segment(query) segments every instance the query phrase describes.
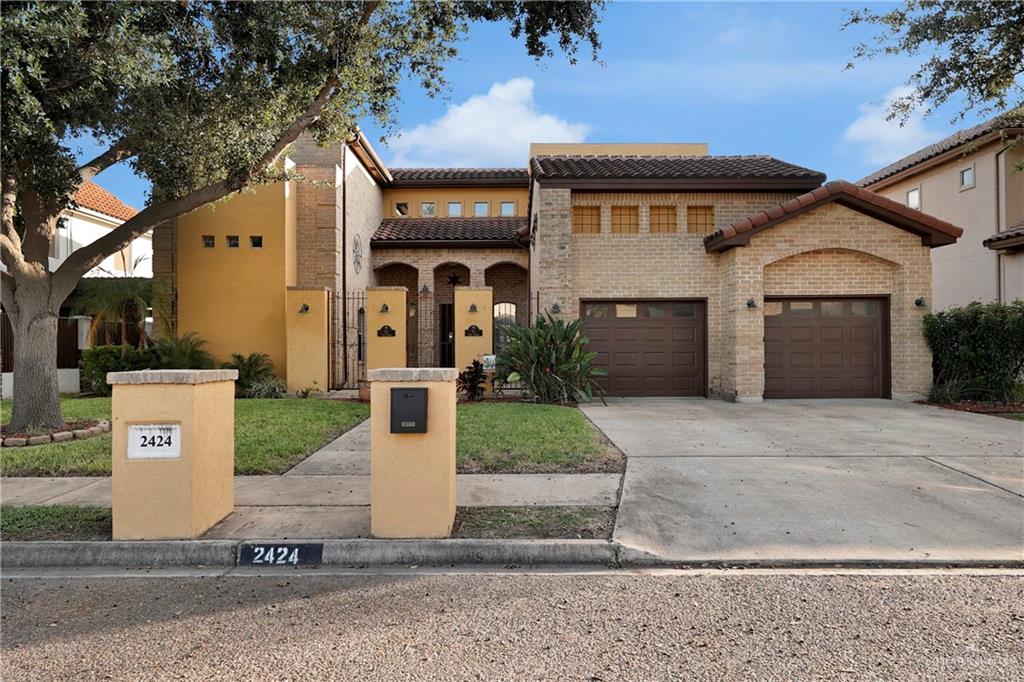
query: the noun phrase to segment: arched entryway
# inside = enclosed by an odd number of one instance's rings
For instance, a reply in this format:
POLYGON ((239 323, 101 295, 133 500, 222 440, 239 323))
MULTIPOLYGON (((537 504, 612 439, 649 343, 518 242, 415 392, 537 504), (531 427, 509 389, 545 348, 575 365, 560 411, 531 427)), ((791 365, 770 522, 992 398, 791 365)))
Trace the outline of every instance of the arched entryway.
POLYGON ((403 263, 393 263, 379 267, 375 271, 377 286, 404 286, 407 290, 407 313, 409 318, 407 323, 406 350, 407 367, 419 367, 418 346, 418 317, 417 288, 419 272, 416 268, 403 263))
POLYGON ((504 343, 506 336, 504 331, 509 324, 529 324, 529 291, 528 278, 526 269, 516 264, 506 262, 493 265, 485 269, 485 285, 492 287, 494 308, 494 349, 497 353, 504 343))
POLYGON ((436 323, 435 327, 438 338, 436 365, 440 367, 454 367, 454 291, 456 286, 468 286, 470 282, 470 268, 460 263, 449 262, 437 266, 434 271, 434 306, 436 323))

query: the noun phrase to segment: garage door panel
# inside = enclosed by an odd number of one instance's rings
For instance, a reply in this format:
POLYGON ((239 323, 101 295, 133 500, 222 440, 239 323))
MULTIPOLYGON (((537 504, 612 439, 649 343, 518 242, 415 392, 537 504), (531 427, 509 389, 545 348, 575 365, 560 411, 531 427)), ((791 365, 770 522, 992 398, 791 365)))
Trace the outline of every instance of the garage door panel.
POLYGON ((787 334, 789 343, 803 343, 812 342, 814 339, 814 328, 807 326, 790 327, 787 334))
POLYGON ((841 326, 822 326, 820 329, 820 334, 819 338, 822 343, 844 343, 846 339, 846 329, 841 326))
POLYGON ((855 343, 861 343, 872 344, 877 342, 877 335, 874 327, 864 327, 856 326, 850 328, 851 341, 855 343))

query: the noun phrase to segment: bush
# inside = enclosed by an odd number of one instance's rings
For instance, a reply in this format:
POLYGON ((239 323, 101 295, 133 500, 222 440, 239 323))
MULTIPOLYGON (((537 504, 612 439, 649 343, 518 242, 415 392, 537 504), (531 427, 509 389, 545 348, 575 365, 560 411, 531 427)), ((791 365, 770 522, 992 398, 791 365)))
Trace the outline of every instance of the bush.
POLYGON ((957 393, 964 399, 1001 402, 1010 402, 1019 397, 1021 379, 1024 372, 1024 301, 1019 300, 1009 304, 987 304, 975 303, 926 315, 924 321, 924 334, 933 353, 934 382, 939 388, 932 393, 947 400, 952 396, 942 394, 957 393))
POLYGON ((153 349, 159 359, 160 367, 164 369, 210 369, 215 368, 216 364, 212 355, 204 350, 205 342, 196 332, 188 332, 179 337, 163 338, 154 343, 153 349))
POLYGON ((468 366, 464 371, 460 373, 457 379, 457 389, 465 393, 468 401, 477 401, 483 398, 487 376, 481 363, 477 360, 473 360, 472 364, 468 366))
POLYGON ((506 343, 496 357, 495 385, 522 381, 526 387, 541 403, 561 403, 589 400, 596 395, 603 400, 604 392, 593 379, 606 374, 605 370, 593 366, 596 353, 585 350, 590 340, 581 333, 582 323, 576 320, 568 324, 546 313, 538 318, 534 326, 510 325, 506 328, 506 343))
POLYGON ((235 384, 236 397, 249 397, 248 393, 256 382, 265 383, 268 379, 273 378, 273 371, 274 367, 269 355, 265 353, 250 353, 247 357, 234 352, 229 362, 224 363, 222 367, 226 369, 233 369, 238 371, 238 378, 235 384))
POLYGON ((106 377, 108 372, 133 371, 158 367, 160 362, 155 354, 149 349, 141 351, 131 346, 109 345, 102 345, 82 350, 82 374, 84 382, 90 391, 98 395, 107 396, 111 394, 111 386, 107 384, 106 377))
POLYGON ((286 386, 282 380, 273 376, 269 376, 254 380, 240 397, 258 399, 279 399, 284 397, 286 393, 286 386))

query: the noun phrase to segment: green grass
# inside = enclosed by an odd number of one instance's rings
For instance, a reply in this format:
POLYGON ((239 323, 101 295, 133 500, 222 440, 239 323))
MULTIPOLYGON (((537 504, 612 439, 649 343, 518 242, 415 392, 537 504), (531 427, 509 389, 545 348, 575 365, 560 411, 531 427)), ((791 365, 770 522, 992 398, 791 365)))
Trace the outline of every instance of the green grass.
POLYGON ((496 403, 461 404, 458 409, 457 466, 460 473, 549 473, 572 472, 582 473, 621 472, 624 466, 623 457, 586 418, 578 409, 560 406, 500 402, 496 403))
POLYGON ((559 538, 594 539, 610 539, 614 527, 616 510, 612 507, 462 507, 458 508, 452 537, 494 539, 523 538, 546 539, 559 538))
POLYGON ((111 509, 102 507, 40 506, 14 507, 5 505, 0 508, 0 536, 5 541, 38 540, 109 540, 112 532, 112 522, 111 509))
MULTIPOLYGON (((285 471, 328 442, 368 417, 369 406, 352 402, 313 399, 307 400, 254 400, 235 401, 236 474, 273 474, 285 471)), ((0 473, 5 476, 38 476, 109 475, 111 467, 111 435, 106 435, 80 441, 21 448, 3 448, 0 452, 0 473)), ((110 398, 67 398, 62 401, 65 419, 110 418, 110 398)), ((9 416, 10 401, 2 401, 2 413, 5 421, 9 416)))

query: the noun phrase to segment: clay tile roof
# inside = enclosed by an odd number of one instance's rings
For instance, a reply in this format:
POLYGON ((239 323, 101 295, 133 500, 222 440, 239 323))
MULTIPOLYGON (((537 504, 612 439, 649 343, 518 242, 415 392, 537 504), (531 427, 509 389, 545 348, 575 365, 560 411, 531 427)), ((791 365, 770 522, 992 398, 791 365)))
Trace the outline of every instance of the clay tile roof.
POLYGON ((100 186, 92 182, 84 182, 74 194, 72 201, 73 205, 91 210, 125 221, 137 214, 138 210, 124 203, 114 195, 100 186))
POLYGON ((994 234, 983 241, 983 245, 989 248, 998 249, 1004 246, 1008 246, 1010 241, 1024 240, 1024 220, 1016 225, 1004 231, 994 234))
POLYGON ((526 233, 529 223, 527 217, 501 217, 473 218, 392 218, 383 220, 370 241, 373 246, 403 245, 411 242, 420 243, 428 242, 457 243, 489 242, 498 245, 502 243, 513 245, 517 235, 526 233))
POLYGON ((750 236, 757 231, 767 228, 826 203, 835 201, 906 230, 926 236, 929 244, 936 246, 952 243, 964 233, 962 228, 859 187, 849 182, 840 180, 831 182, 819 188, 737 221, 704 237, 705 248, 709 251, 719 251, 749 242, 750 236))
POLYGON ((529 176, 526 168, 391 168, 390 172, 395 186, 477 185, 528 186, 529 176))
POLYGON ((862 187, 867 187, 889 177, 965 144, 1000 130, 1024 127, 1024 108, 1017 108, 978 125, 958 132, 923 148, 861 179, 856 184, 862 187))
POLYGON ((642 179, 700 180, 801 180, 817 186, 826 179, 823 173, 766 156, 653 156, 552 155, 534 157, 531 161, 532 175, 538 179, 608 179, 619 180, 642 179))

